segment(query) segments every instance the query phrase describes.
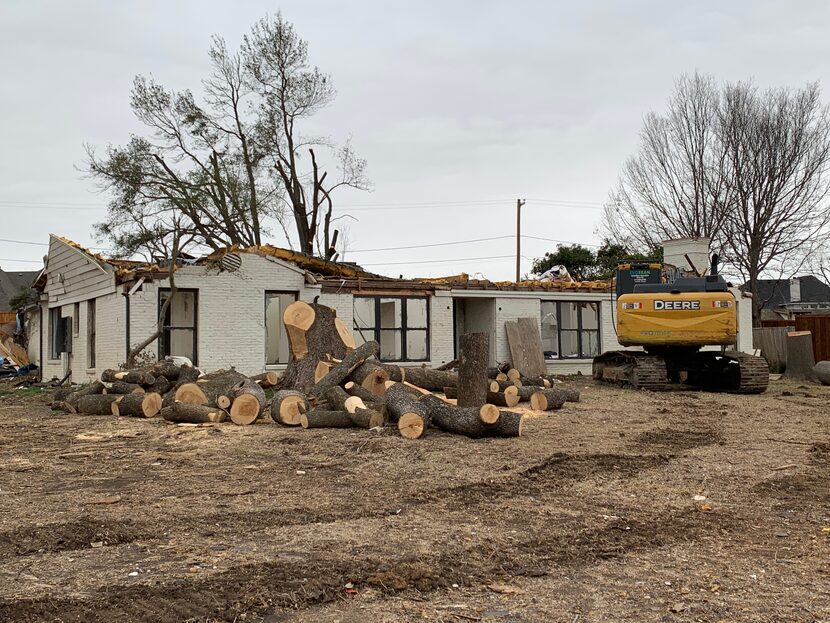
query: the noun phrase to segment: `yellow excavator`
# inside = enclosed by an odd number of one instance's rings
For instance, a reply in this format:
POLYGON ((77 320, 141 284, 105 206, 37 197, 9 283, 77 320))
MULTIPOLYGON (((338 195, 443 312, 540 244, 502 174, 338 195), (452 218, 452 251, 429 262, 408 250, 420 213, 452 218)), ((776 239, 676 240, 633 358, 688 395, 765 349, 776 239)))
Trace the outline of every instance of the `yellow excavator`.
POLYGON ((678 384, 703 390, 750 394, 765 392, 769 379, 769 367, 763 358, 727 349, 737 343, 737 306, 735 298, 722 276, 718 274, 718 255, 712 255, 709 275, 687 274, 659 263, 635 262, 619 264, 616 275, 616 328, 618 342, 625 347, 640 347, 644 350, 623 350, 606 352, 593 359, 593 379, 626 386, 654 390, 666 390, 678 384), (721 346, 714 350, 701 350, 706 346, 721 346))

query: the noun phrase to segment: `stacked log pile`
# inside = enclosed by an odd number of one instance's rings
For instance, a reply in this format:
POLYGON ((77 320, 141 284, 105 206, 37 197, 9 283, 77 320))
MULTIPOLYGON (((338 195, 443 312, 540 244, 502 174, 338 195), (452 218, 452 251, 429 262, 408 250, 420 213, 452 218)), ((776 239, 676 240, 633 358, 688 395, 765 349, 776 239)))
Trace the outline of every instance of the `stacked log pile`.
POLYGON ((284 314, 291 356, 282 377, 272 371, 249 377, 233 369, 203 373, 195 367, 164 361, 143 368, 103 371, 100 379, 78 390, 57 392, 52 406, 73 413, 151 418, 159 415, 168 422, 195 424, 221 423, 227 420, 237 425, 250 425, 269 415, 273 422, 286 427, 392 429, 406 439, 420 439, 432 428, 473 438, 521 436, 523 414, 509 410, 526 401, 533 409, 545 411, 562 408, 566 401, 579 401, 579 394, 549 377, 525 378, 507 362, 488 368, 489 338, 484 333, 461 336, 459 360, 441 368, 403 367, 378 361, 379 345, 373 341, 358 344, 330 307, 298 301, 287 307, 284 314))

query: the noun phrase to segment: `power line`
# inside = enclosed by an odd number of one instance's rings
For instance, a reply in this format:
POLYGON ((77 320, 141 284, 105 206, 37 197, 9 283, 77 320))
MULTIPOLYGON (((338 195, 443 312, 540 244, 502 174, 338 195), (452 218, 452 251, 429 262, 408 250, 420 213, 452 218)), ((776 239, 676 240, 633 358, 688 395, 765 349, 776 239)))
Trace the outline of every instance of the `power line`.
POLYGON ((7 239, 0 238, 0 242, 13 243, 20 244, 33 245, 44 246, 48 246, 48 243, 42 243, 38 242, 26 241, 7 239))
POLYGON ((416 264, 439 263, 470 261, 492 260, 509 258, 513 258, 515 255, 506 255, 502 256, 490 256, 467 258, 459 258, 439 260, 425 260, 405 262, 383 262, 364 264, 360 265, 367 266, 379 266, 402 265, 416 264))
POLYGON ((404 246, 373 249, 365 249, 355 250, 345 249, 349 253, 362 253, 400 250, 446 246, 461 244, 475 243, 480 242, 512 238, 515 236, 499 236, 494 237, 439 243, 435 243, 420 245, 414 245, 404 246))
POLYGON ((16 262, 35 263, 42 264, 42 260, 32 260, 18 259, 4 258, 0 258, 0 261, 7 262, 16 262))

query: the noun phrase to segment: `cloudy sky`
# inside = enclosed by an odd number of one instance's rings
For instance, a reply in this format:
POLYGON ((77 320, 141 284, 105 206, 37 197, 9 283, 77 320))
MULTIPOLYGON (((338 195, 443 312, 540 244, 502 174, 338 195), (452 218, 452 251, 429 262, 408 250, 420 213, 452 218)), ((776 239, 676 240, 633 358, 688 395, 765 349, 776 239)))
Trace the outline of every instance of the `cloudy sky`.
MULTIPOLYGON (((743 0, 680 2, 633 0, 540 1, 450 0, 409 3, 376 0, 206 1, 4 0, 0 5, 0 224, 0 266, 7 269, 35 269, 46 247, 6 241, 13 240, 44 244, 50 231, 92 246, 107 246, 90 238, 91 225, 104 215, 106 200, 82 174, 85 142, 101 148, 141 131, 127 105, 133 76, 149 74, 168 87, 198 91, 208 65, 206 51, 211 33, 221 33, 234 47, 256 19, 280 9, 309 43, 312 61, 332 75, 339 95, 333 105, 315 119, 313 128, 341 141, 352 135, 355 148, 368 160, 374 192, 341 196, 341 209, 359 219, 350 225, 348 259, 388 275, 425 276, 466 272, 496 279, 511 279, 515 270, 515 201, 524 197, 523 234, 539 238, 595 244, 600 210, 625 158, 635 150, 643 113, 662 109, 677 74, 699 70, 723 80, 755 79, 760 86, 796 86, 818 79, 830 99, 830 2, 743 0), (455 244, 400 250, 376 250, 439 243, 455 244), (500 238, 462 245, 459 240, 500 238)), ((556 242, 525 237, 522 243, 523 271, 556 242)))

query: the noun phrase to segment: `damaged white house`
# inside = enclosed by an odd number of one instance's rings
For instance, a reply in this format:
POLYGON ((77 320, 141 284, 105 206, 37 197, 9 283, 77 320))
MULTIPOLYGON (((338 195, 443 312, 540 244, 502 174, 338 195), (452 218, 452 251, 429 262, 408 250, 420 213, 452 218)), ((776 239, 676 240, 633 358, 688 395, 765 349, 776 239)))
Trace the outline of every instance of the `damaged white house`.
MULTIPOLYGON (((489 332, 491 364, 511 359, 503 323, 524 317, 538 320, 549 373, 590 373, 592 356, 606 350, 619 348, 615 334, 611 289, 604 283, 498 283, 459 276, 440 279, 403 280, 373 275, 349 264, 327 262, 267 245, 246 249, 228 249, 176 267, 175 280, 178 291, 167 311, 162 335, 141 354, 150 360, 170 355, 186 356, 202 369, 235 368, 247 375, 285 367, 289 351, 281 314, 287 304, 298 299, 331 306, 344 323, 353 329, 357 342, 374 339, 380 343, 382 360, 410 365, 441 365, 455 358, 458 337, 467 332, 489 332)), ((116 368, 126 361, 129 350, 153 334, 163 302, 170 293, 167 268, 131 261, 110 259, 97 255, 66 239, 52 235, 46 265, 36 281, 42 302, 30 318, 29 357, 41 366, 44 378, 61 377, 68 373, 76 384, 97 378, 105 368, 116 368)))

